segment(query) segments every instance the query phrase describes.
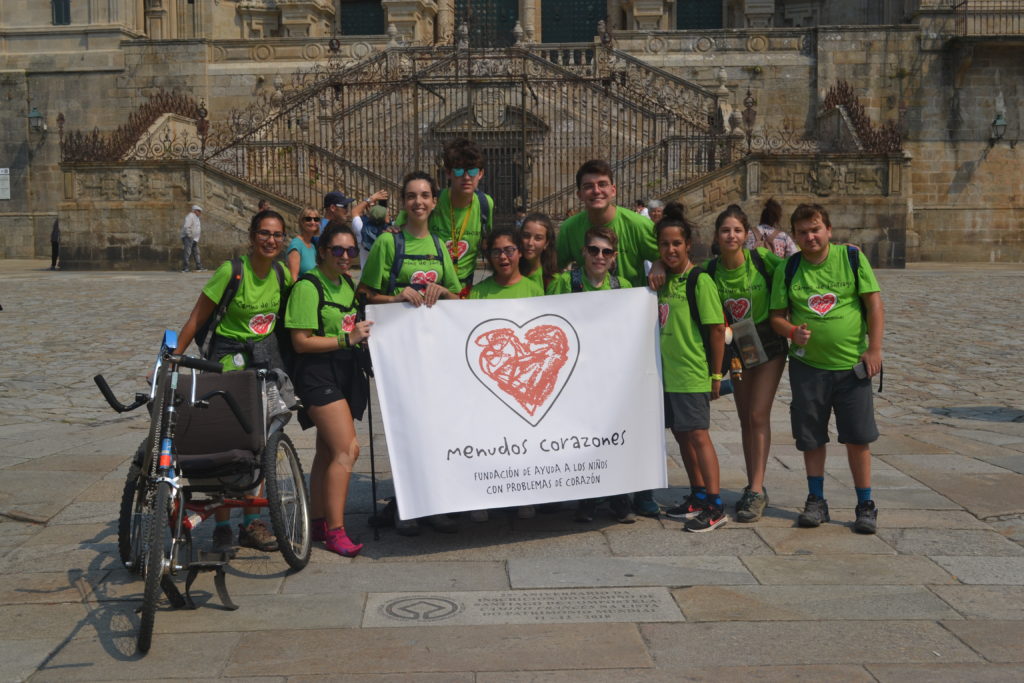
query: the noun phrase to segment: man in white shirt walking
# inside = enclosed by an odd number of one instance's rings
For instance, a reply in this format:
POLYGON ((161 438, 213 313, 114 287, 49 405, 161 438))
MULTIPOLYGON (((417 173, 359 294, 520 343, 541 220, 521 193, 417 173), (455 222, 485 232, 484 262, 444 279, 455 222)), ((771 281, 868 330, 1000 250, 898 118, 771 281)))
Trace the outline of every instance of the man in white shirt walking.
POLYGON ((202 208, 197 205, 193 205, 190 212, 185 216, 181 231, 181 237, 183 245, 183 265, 182 272, 189 272, 190 259, 194 259, 195 270, 203 271, 198 243, 200 238, 201 230, 200 218, 202 213, 202 208))

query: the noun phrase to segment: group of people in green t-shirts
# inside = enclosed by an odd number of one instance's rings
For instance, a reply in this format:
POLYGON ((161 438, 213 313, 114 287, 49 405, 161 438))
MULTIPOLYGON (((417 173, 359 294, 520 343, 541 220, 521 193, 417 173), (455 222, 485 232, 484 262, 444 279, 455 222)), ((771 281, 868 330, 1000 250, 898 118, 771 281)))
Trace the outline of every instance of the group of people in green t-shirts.
MULTIPOLYGON (((296 283, 282 312, 279 280, 291 286, 292 274, 270 275, 284 244, 283 219, 273 211, 256 214, 250 229, 251 252, 243 260, 243 283, 215 333, 228 341, 218 358, 227 369, 248 367, 282 315, 299 359, 292 378, 303 405, 300 424, 317 427, 316 454, 310 477, 314 538, 339 555, 354 556, 362 547, 344 533, 344 509, 350 475, 359 450, 352 419, 361 417, 368 395, 351 349, 369 338, 373 322, 357 319, 356 301, 432 306, 441 299, 517 298, 648 285, 657 291, 666 424, 677 441, 691 486, 688 497, 663 511, 693 533, 713 530, 728 521, 721 495, 718 459, 710 435, 710 402, 721 394, 728 323, 748 322, 760 341, 760 354, 733 373, 736 409, 740 420, 748 480, 735 510, 738 522, 760 520, 769 501, 764 482, 771 437, 770 412, 788 354, 792 392, 791 421, 797 448, 804 452, 809 491, 798 525, 812 527, 830 520, 822 485, 829 417, 836 412, 839 441, 846 446, 858 499, 853 529, 867 534, 876 531, 876 509, 871 497, 869 444, 876 439, 870 378, 880 372, 884 313, 877 283, 869 265, 853 247, 830 246, 831 225, 824 207, 802 204, 792 215, 793 234, 802 251, 784 261, 765 248, 745 248, 751 225, 739 206, 729 206, 715 221, 715 240, 719 255, 700 269, 689 259, 694 233, 680 203, 669 203, 658 223, 617 205, 611 165, 598 159, 585 162, 576 173, 577 196, 585 209, 563 222, 558 232, 547 215, 526 215, 520 228, 493 228, 493 200, 478 189, 485 173, 483 153, 472 141, 459 138, 444 148, 444 165, 449 187, 441 191, 430 175, 417 170, 403 178, 396 230, 381 234, 373 244, 356 287, 347 273, 360 251, 347 222, 329 222, 317 242, 317 265, 296 283), (478 253, 487 261, 492 275, 474 285, 473 274, 478 253)), ((232 269, 227 262, 209 280, 179 338, 179 352, 189 345, 198 327, 214 310, 232 269)), ((613 517, 624 523, 663 512, 650 490, 608 498, 613 517)), ((248 509, 238 542, 267 549, 276 541, 248 509)), ((439 532, 457 531, 457 521, 444 514, 426 520, 439 532)), ((599 500, 578 501, 576 519, 591 522, 599 500)), ((226 516, 214 531, 215 544, 232 542, 226 516)), ((395 520, 399 534, 419 534, 419 520, 395 520)), ((534 515, 532 506, 518 508, 520 518, 534 515)), ((470 517, 481 522, 488 515, 479 510, 470 517)))

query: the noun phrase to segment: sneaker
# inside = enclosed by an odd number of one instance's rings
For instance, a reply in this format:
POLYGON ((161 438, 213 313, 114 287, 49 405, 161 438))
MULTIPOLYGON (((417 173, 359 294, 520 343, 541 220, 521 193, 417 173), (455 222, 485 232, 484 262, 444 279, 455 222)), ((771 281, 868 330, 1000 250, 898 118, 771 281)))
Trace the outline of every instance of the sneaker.
POLYGON ((596 508, 596 499, 587 499, 579 501, 575 516, 575 521, 583 523, 588 523, 593 521, 596 508))
POLYGON ((870 500, 858 504, 855 509, 856 515, 856 519, 853 525, 854 531, 864 534, 874 534, 877 530, 877 510, 874 501, 870 500))
POLYGON ((532 505, 527 505, 523 506, 518 506, 516 513, 518 519, 533 519, 536 515, 536 508, 532 505))
POLYGON ((686 532, 700 533, 707 532, 725 524, 729 518, 724 512, 724 507, 709 504, 700 510, 697 516, 688 520, 683 527, 686 532))
POLYGON ((613 516, 619 523, 626 524, 630 524, 635 523, 636 518, 632 510, 632 505, 628 493, 609 497, 608 502, 613 516))
POLYGON ((325 518, 315 518, 311 520, 311 540, 314 542, 323 542, 325 539, 327 531, 327 524, 325 518))
POLYGON ((408 537, 418 536, 420 533, 420 526, 417 519, 401 519, 396 517, 394 521, 394 525, 396 532, 400 535, 408 537))
POLYGON ((219 554, 230 554, 234 553, 233 533, 230 525, 214 526, 211 548, 211 552, 219 554))
POLYGON ((471 521, 478 523, 483 523, 489 521, 489 514, 488 510, 474 510, 469 513, 469 517, 471 521))
POLYGON ((812 494, 808 494, 804 509, 797 518, 798 526, 811 528, 820 526, 821 523, 830 521, 827 501, 812 494))
POLYGON ((698 516, 701 510, 705 507, 705 503, 699 500, 691 493, 684 500, 680 505, 669 509, 665 512, 666 516, 675 519, 689 520, 698 516))
POLYGON ((248 547, 267 552, 279 550, 277 540, 262 520, 256 519, 246 527, 239 525, 239 545, 243 547, 248 547))
POLYGON ((446 534, 453 534, 459 532, 459 527, 457 521, 444 514, 429 516, 428 521, 435 531, 446 534))
POLYGON ((324 546, 326 550, 336 553, 345 557, 355 557, 364 546, 353 542, 347 535, 343 527, 338 529, 328 530, 325 535, 324 546))
POLYGON ((656 518, 660 517, 660 507, 653 498, 653 491, 648 490, 646 491, 640 491, 633 494, 633 508, 636 514, 647 517, 656 518))
POLYGON ((736 518, 738 522, 747 523, 756 522, 761 518, 768 503, 768 497, 766 488, 760 493, 752 492, 749 486, 744 488, 743 494, 736 505, 736 518))

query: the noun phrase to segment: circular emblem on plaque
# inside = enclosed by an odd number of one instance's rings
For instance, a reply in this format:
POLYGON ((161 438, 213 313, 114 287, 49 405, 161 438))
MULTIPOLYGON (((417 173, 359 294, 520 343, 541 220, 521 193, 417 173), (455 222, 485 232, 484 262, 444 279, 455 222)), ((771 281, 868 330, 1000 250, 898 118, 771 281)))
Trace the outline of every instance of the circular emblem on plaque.
POLYGON ((506 106, 504 93, 498 88, 484 88, 476 91, 474 95, 473 114, 476 123, 483 128, 498 128, 504 123, 506 106))
POLYGON ((704 36, 706 37, 700 37, 696 42, 694 46, 695 50, 699 52, 707 52, 713 49, 715 45, 713 40, 711 38, 704 36))
POLYGON ((462 611, 462 606, 455 601, 445 598, 429 596, 416 596, 396 599, 385 603, 381 609, 384 615, 390 618, 406 621, 434 622, 451 617, 462 611))
POLYGON ((747 42, 747 50, 753 52, 764 52, 768 47, 768 41, 766 36, 760 35, 750 36, 747 42))
POLYGON ((304 59, 311 61, 317 60, 321 57, 323 52, 322 47, 318 44, 314 43, 312 44, 308 44, 304 46, 302 52, 304 59))
POLYGON ((264 44, 255 46, 253 50, 253 56, 256 61, 265 61, 271 58, 273 54, 273 49, 269 46, 264 44))
POLYGON ((646 48, 649 53, 657 54, 663 52, 666 47, 666 42, 663 37, 650 35, 647 40, 646 48))
POLYGON ((370 55, 373 51, 372 46, 366 42, 357 42, 351 46, 351 53, 353 58, 361 59, 370 55))

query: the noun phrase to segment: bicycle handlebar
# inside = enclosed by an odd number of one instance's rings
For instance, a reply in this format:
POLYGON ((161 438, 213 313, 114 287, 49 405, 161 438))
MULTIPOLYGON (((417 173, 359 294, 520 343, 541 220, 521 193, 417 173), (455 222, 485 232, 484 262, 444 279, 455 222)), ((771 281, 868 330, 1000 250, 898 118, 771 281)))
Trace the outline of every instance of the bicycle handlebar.
POLYGON ((219 374, 223 372, 223 368, 219 362, 202 359, 184 355, 177 357, 176 362, 181 366, 206 372, 211 372, 219 374))
POLYGON ((136 393, 134 402, 127 406, 119 402, 113 393, 105 379, 102 375, 96 375, 93 379, 110 406, 118 413, 130 412, 145 404, 149 398, 148 394, 140 393, 136 393))

